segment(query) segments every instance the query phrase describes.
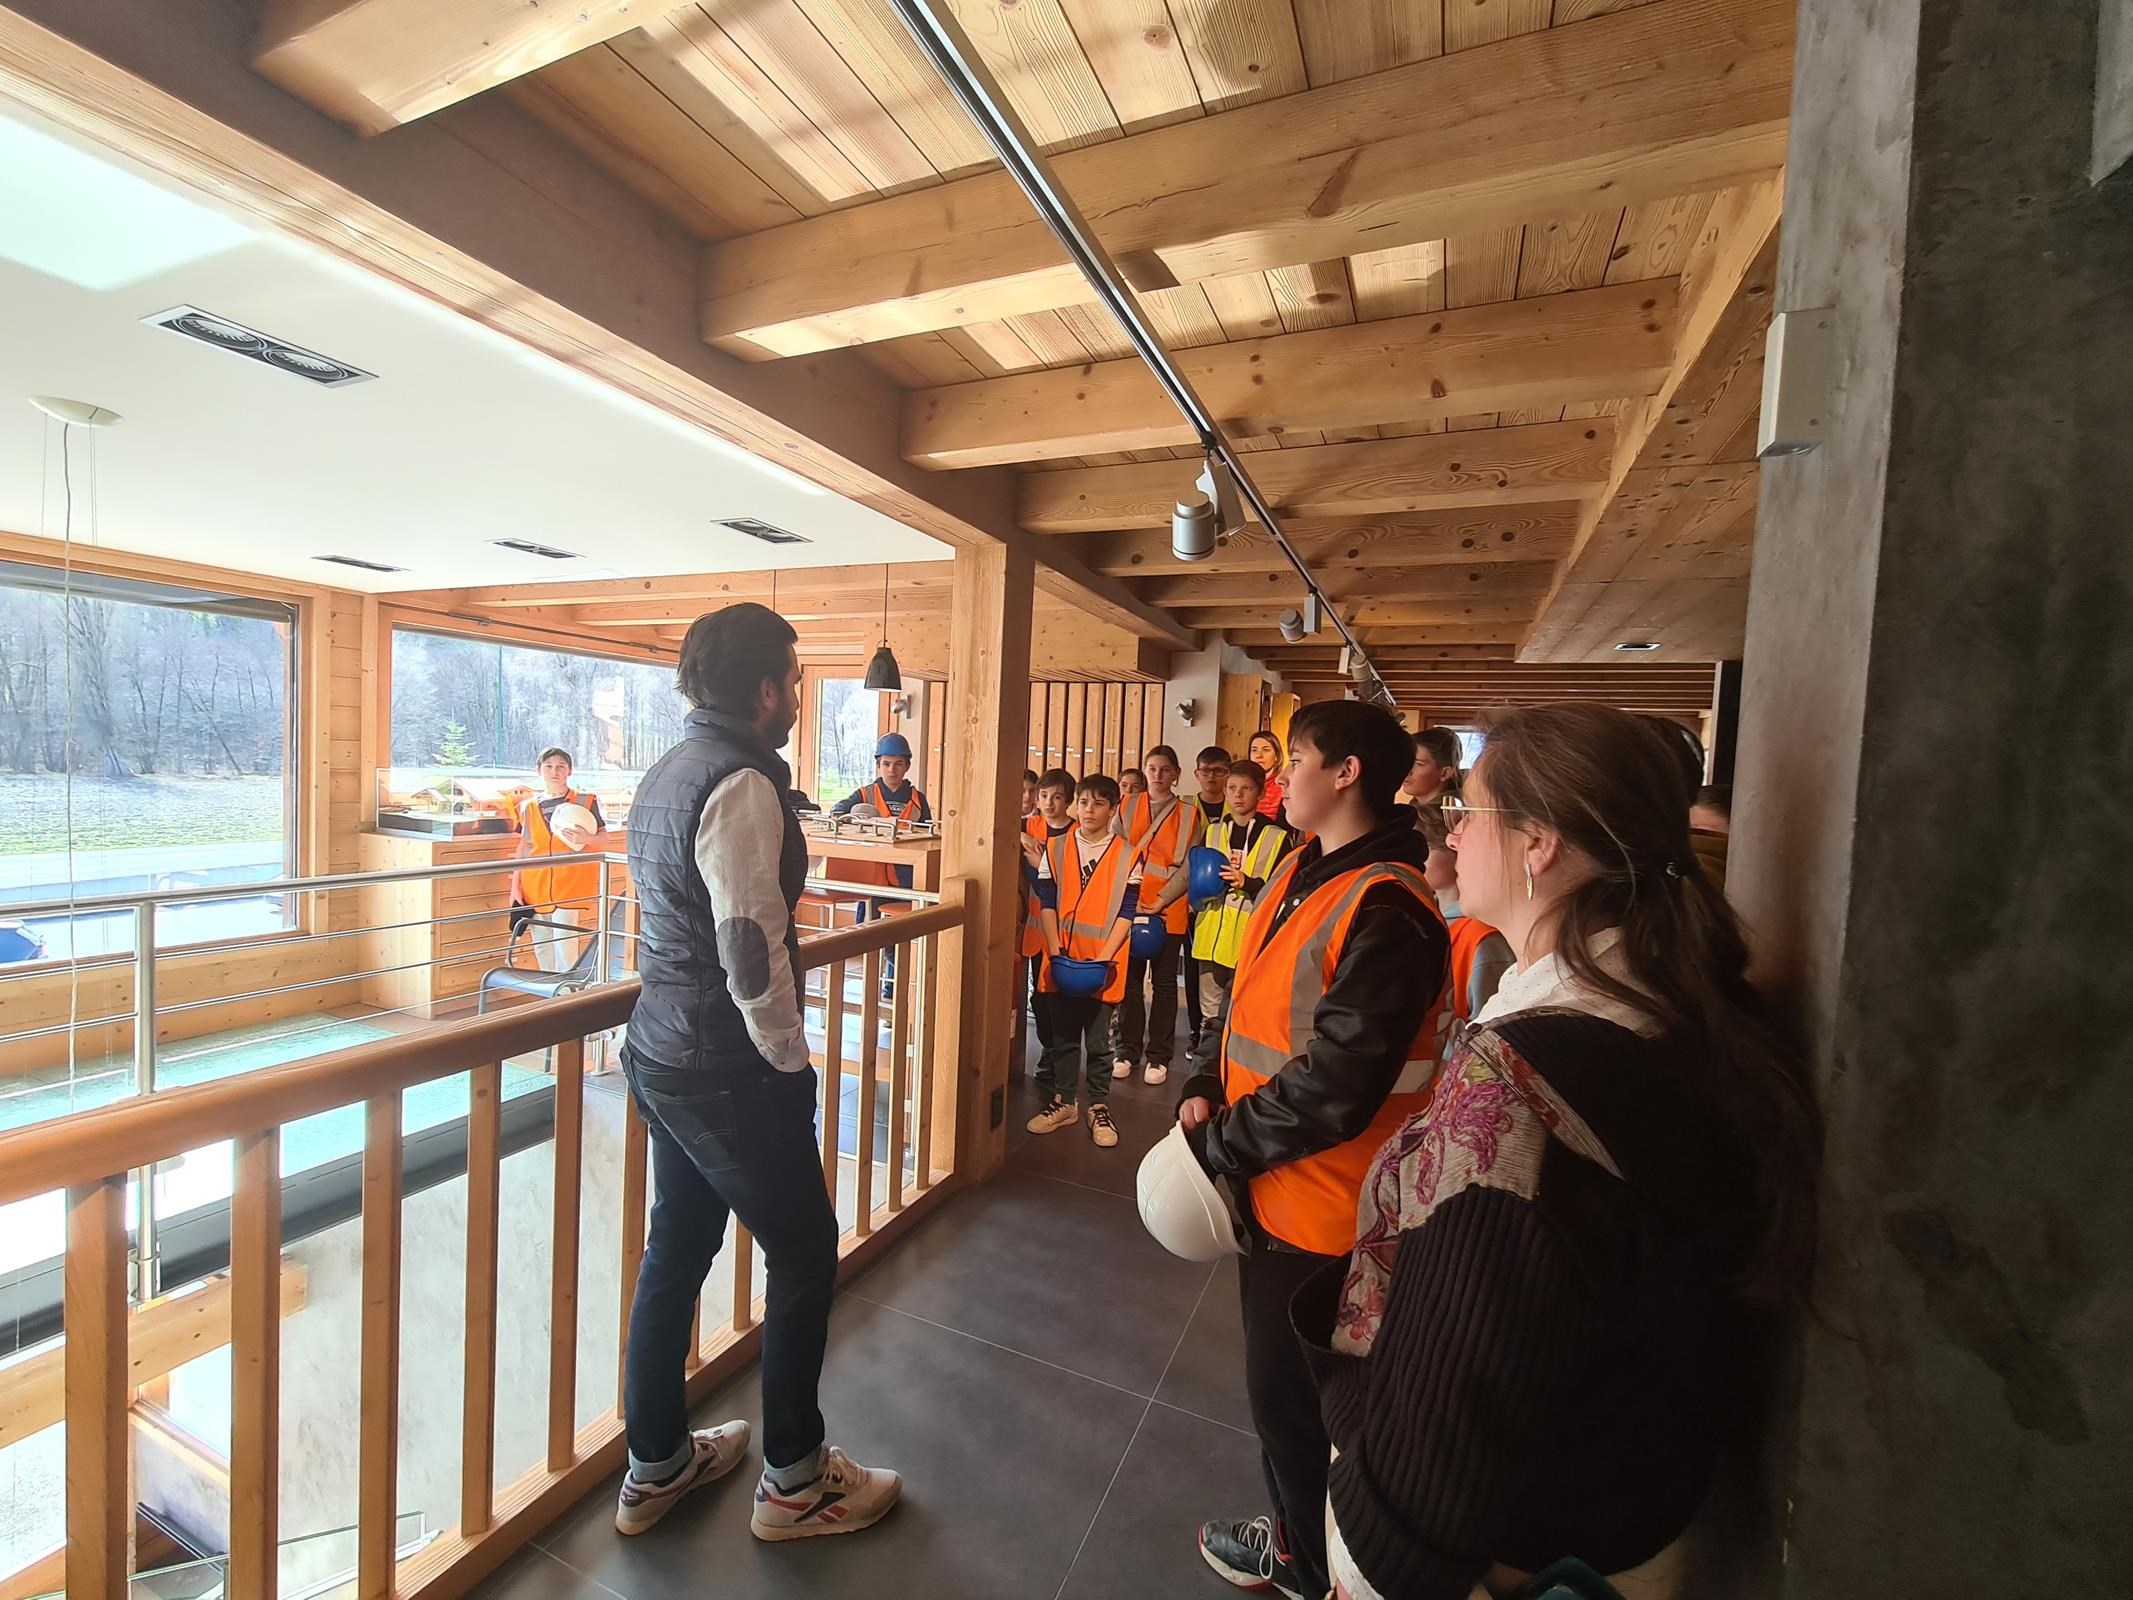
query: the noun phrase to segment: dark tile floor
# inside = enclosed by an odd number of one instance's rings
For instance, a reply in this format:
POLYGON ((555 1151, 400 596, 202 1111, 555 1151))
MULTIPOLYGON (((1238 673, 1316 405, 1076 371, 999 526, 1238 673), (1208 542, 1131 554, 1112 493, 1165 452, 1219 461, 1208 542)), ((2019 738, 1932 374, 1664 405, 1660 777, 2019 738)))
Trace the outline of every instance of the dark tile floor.
MULTIPOLYGON (((851 1537, 762 1546, 746 1530, 754 1473, 744 1470, 701 1494, 650 1534, 626 1541, 612 1530, 612 1483, 513 1561, 481 1592, 505 1600, 704 1600, 884 1596, 1106 1600, 1230 1593, 1199 1559, 1193 1531, 1206 1516, 1258 1514, 1265 1496, 1244 1400, 1234 1268, 1188 1265, 1165 1254, 1142 1230, 1131 1195, 1139 1156, 1169 1127, 1176 1077, 1169 1085, 1119 1084, 1112 1099, 1121 1145, 1099 1151, 1082 1125, 1038 1138, 1021 1130, 1037 1099, 1026 1076, 1011 1088, 1007 1169, 989 1183, 959 1196, 844 1293, 834 1315, 822 1397, 832 1436, 862 1461, 893 1466, 906 1477, 905 1500, 880 1527, 851 1537)), ((753 1371, 702 1409, 703 1419, 760 1415, 753 1371)))

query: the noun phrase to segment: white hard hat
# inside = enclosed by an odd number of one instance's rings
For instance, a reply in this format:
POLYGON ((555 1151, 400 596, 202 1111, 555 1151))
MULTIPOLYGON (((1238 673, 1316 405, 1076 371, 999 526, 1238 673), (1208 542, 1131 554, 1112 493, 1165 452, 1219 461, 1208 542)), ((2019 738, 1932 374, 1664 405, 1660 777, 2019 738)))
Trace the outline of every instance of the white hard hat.
POLYGON ((556 807, 550 818, 551 831, 559 832, 565 828, 588 834, 597 834, 600 830, 599 823, 589 809, 573 802, 566 802, 556 807))
POLYGON ((878 808, 869 802, 862 801, 852 806, 846 815, 855 818, 878 818, 881 814, 878 808))
POLYGON ((1189 1148, 1182 1124, 1174 1124, 1167 1135, 1146 1153, 1137 1172, 1137 1198, 1141 1217, 1150 1234, 1174 1255, 1196 1262, 1214 1261, 1225 1255, 1243 1255, 1229 1205, 1189 1148))

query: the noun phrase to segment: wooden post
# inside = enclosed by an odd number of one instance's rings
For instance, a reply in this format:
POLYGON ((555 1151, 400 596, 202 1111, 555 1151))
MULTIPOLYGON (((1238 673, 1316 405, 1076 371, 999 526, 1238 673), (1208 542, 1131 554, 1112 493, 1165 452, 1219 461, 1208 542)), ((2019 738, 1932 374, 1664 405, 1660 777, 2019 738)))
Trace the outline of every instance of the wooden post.
POLYGON ((915 985, 924 982, 922 954, 924 937, 906 944, 894 985, 891 1018, 891 1045, 889 1061, 889 1102, 886 1203, 891 1214, 901 1211, 904 1201, 904 1165, 907 1137, 908 1054, 910 1046, 911 995, 915 985))
POLYGON ((628 1335, 632 1309, 645 1243, 648 1148, 648 1130, 633 1101, 625 1095, 623 1114, 624 1119, 618 1357, 616 1418, 622 1418, 625 1398, 628 1335))
POLYGON ((949 749, 944 818, 946 875, 967 879, 969 916, 943 953, 943 1015, 958 1019, 956 1059, 936 1062, 939 1126, 957 1129, 957 1168, 973 1180, 987 1176, 1005 1161, 1004 1115, 1015 955, 1015 904, 1019 870, 1019 793, 1027 740, 1029 643, 1033 622, 1033 559, 1025 547, 999 545, 956 551, 951 626, 949 749))
POLYGON ((395 1588, 400 1340, 402 1153, 401 1093, 397 1091, 367 1100, 362 1179, 362 1248, 358 1446, 358 1600, 390 1600, 395 1588))
POLYGON ((728 1325, 734 1334, 744 1333, 754 1325, 753 1306, 753 1260, 752 1235, 735 1217, 731 1268, 732 1276, 732 1308, 728 1325))
POLYGON ((97 1600, 122 1600, 129 1590, 128 1530, 130 1522, 127 1413, 128 1321, 126 1293, 125 1177, 121 1175, 68 1190, 65 1271, 65 1520, 68 1548, 66 1583, 68 1596, 97 1600))
POLYGON ((550 1472, 565 1472, 575 1461, 575 1408, 583 1091, 584 1040, 573 1038, 558 1046, 555 1075, 553 1224, 548 1431, 548 1464, 550 1472))
POLYGON ((874 1204, 873 1170, 875 1154, 874 1119, 878 1101, 881 951, 869 951, 863 961, 864 989, 861 1016, 862 1038, 857 1058, 858 1080, 855 1126, 855 1234, 862 1239, 871 1233, 874 1204))
POLYGON ((461 1532, 480 1533, 489 1529, 493 1510, 493 1483, 500 1194, 500 1064, 490 1063, 471 1071, 468 1128, 465 1284, 465 1337, 463 1357, 461 1532))
POLYGON ((278 1593, 279 1405, 281 1298, 281 1213, 280 1128, 273 1127, 235 1142, 235 1198, 231 1215, 231 1309, 232 1391, 228 1592, 245 1600, 269 1600, 278 1593))
POLYGON ((841 1061, 846 963, 838 960, 825 969, 826 985, 824 1023, 825 1042, 822 1073, 823 1099, 821 1138, 823 1177, 834 1208, 836 1202, 841 1090, 841 1061))

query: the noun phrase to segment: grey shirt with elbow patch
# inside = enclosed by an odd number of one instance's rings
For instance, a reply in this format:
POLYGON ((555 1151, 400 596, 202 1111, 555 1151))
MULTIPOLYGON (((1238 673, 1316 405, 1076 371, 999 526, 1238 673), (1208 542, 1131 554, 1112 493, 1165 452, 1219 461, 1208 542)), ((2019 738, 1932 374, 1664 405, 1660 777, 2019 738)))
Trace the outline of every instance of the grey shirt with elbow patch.
POLYGON ((694 858, 714 910, 719 961, 727 976, 728 990, 758 1051, 779 1071, 805 1071, 811 1063, 801 1015, 797 975, 788 953, 791 913, 779 880, 779 844, 786 824, 778 790, 764 773, 743 769, 719 782, 704 803, 695 838, 694 858))

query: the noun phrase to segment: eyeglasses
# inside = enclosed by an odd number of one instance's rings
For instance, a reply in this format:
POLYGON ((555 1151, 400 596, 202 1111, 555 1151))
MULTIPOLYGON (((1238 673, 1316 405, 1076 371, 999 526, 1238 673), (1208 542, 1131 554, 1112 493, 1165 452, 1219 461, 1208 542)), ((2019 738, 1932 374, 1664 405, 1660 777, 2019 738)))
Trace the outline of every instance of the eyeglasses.
POLYGON ((1455 796, 1445 796, 1439 803, 1448 833, 1460 829, 1471 817, 1482 814, 1507 814, 1508 808, 1472 805, 1455 796))

